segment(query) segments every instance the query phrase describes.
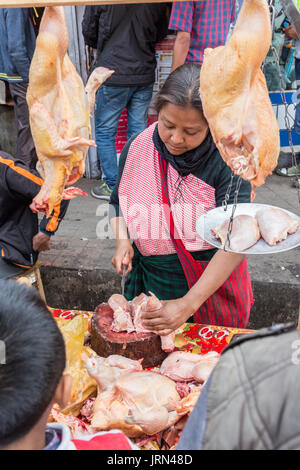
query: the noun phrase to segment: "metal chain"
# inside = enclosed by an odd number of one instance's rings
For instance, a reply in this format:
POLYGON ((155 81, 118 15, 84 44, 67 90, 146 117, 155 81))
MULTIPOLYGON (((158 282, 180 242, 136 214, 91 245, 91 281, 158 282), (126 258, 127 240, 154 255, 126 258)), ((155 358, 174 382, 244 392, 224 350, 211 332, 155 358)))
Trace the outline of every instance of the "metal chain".
MULTIPOLYGON (((227 247, 230 248, 230 238, 232 230, 234 216, 238 202, 238 196, 242 180, 241 176, 238 176, 238 178, 236 186, 234 193, 234 197, 231 215, 230 217, 226 241, 224 242, 224 246, 223 248, 225 252, 226 250, 226 244, 227 242, 227 247)), ((233 172, 231 180, 233 180, 233 172)), ((223 210, 227 210, 227 208, 223 210)))
POLYGON ((234 175, 233 171, 231 174, 231 179, 229 184, 223 201, 222 202, 222 206, 225 212, 226 211, 227 211, 228 206, 228 202, 230 195, 233 181, 234 175))

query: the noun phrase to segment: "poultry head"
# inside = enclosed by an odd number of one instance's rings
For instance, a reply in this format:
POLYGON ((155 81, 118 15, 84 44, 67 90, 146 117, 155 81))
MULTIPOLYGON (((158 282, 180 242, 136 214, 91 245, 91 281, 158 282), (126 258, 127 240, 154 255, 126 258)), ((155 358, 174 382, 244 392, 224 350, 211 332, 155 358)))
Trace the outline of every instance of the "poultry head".
POLYGON ((39 161, 37 167, 44 181, 41 189, 30 206, 33 212, 43 212, 48 216, 52 213, 53 207, 62 200, 65 186, 71 185, 81 177, 85 170, 85 159, 89 146, 95 146, 94 140, 90 140, 91 134, 90 121, 89 117, 94 104, 95 94, 99 86, 114 72, 101 67, 94 70, 85 88, 81 78, 78 74, 67 53, 68 45, 68 33, 63 7, 46 7, 41 23, 35 49, 30 68, 27 101, 29 109, 31 130, 39 161))
POLYGON ((263 185, 267 175, 271 174, 277 163, 280 147, 278 124, 270 101, 265 78, 260 67, 270 47, 272 35, 269 8, 266 0, 244 0, 232 35, 225 46, 220 46, 214 49, 208 48, 204 50, 204 59, 200 74, 200 94, 202 101, 204 114, 207 120, 215 143, 218 148, 223 159, 235 173, 251 183, 252 187, 263 185))
MULTIPOLYGON (((124 331, 130 332, 135 331, 138 333, 150 332, 150 330, 145 329, 142 324, 141 316, 143 311, 148 310, 160 309, 162 305, 160 301, 154 294, 150 292, 150 297, 143 293, 142 293, 129 302, 122 295, 114 294, 109 298, 108 303, 114 312, 114 319, 112 325, 112 330, 117 332, 124 331)), ((172 352, 175 348, 174 342, 176 331, 175 331, 167 335, 161 335, 161 348, 166 352, 172 352)))
MULTIPOLYGON (((260 238, 260 232, 258 224, 255 218, 244 214, 234 217, 230 237, 230 249, 236 252, 241 252, 249 248, 255 244, 260 238)), ((227 235, 229 227, 230 221, 229 219, 220 225, 211 230, 216 237, 220 239, 223 248, 227 241, 227 235)))

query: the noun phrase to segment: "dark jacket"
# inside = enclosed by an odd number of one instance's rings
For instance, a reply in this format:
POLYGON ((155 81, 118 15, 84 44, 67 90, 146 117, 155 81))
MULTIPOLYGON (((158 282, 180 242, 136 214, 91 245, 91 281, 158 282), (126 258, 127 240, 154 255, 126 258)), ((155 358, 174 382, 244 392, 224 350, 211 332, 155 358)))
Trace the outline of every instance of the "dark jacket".
POLYGON ((105 83, 105 85, 126 86, 136 86, 154 83, 156 63, 155 52, 155 44, 166 36, 168 29, 167 4, 144 4, 101 6, 86 6, 82 26, 82 32, 87 45, 97 50, 97 57, 96 66, 103 66, 114 70, 115 72, 105 83))
POLYGON ((0 8, 0 79, 15 82, 29 82, 29 69, 35 48, 36 40, 36 34, 34 28, 35 17, 34 9, 30 8, 0 8))
POLYGON ((16 160, 8 154, 0 151, 0 253, 2 258, 9 262, 23 266, 28 267, 32 266, 36 261, 38 256, 37 252, 33 251, 32 240, 39 230, 51 235, 53 235, 57 229, 61 220, 67 209, 69 201, 62 201, 55 209, 49 218, 44 217, 41 222, 39 228, 38 215, 32 212, 29 206, 34 198, 40 190, 43 181, 37 171, 29 168, 21 161, 16 160))
POLYGON ((275 325, 252 334, 245 334, 226 348, 207 382, 187 423, 177 446, 177 450, 195 449, 206 450, 300 450, 300 410, 299 401, 300 379, 300 331, 289 325, 275 325))

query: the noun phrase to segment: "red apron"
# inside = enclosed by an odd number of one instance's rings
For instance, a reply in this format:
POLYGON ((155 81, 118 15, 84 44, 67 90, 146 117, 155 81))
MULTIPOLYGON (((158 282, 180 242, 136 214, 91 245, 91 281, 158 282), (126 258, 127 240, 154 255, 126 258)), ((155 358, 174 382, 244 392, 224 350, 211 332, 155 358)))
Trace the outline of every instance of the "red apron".
MULTIPOLYGON (((193 316, 194 322, 203 324, 218 325, 230 327, 242 328, 246 327, 249 319, 250 311, 254 301, 252 292, 251 281, 247 266, 247 260, 245 255, 242 261, 218 290, 205 301, 193 316)), ((167 185, 167 171, 168 163, 159 155, 159 163, 161 176, 163 205, 167 222, 169 223, 170 236, 177 253, 187 281, 189 289, 196 283, 203 273, 209 262, 207 261, 198 261, 194 259, 190 252, 186 250, 182 241, 178 235, 170 208, 170 203, 167 185)))

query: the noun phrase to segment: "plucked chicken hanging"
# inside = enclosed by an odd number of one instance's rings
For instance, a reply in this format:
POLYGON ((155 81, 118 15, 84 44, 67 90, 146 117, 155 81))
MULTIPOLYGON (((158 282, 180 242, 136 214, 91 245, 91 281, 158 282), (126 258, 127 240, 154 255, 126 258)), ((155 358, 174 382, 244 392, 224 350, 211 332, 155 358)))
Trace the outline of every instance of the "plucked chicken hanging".
MULTIPOLYGON (((70 187, 64 195, 65 186, 70 186, 82 176, 85 170, 85 159, 89 146, 96 145, 91 138, 90 115, 94 104, 97 88, 114 72, 102 67, 94 70, 85 87, 67 53, 68 45, 68 33, 63 7, 47 7, 42 18, 34 55, 31 63, 27 96, 30 118, 30 125, 39 161, 37 167, 44 181, 40 191, 33 201, 30 207, 35 212, 45 212, 49 217, 55 205, 63 198, 72 198, 70 187)), ((73 196, 77 189, 73 188, 73 196)))
POLYGON ((266 0, 244 0, 232 35, 225 46, 205 50, 203 64, 200 75, 200 95, 202 99, 204 113, 209 125, 214 140, 224 161, 230 166, 234 173, 251 182, 252 187, 263 185, 267 175, 271 174, 277 163, 280 147, 278 124, 270 101, 265 78, 260 67, 270 47, 272 35, 269 8, 266 0))

